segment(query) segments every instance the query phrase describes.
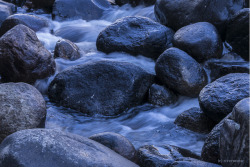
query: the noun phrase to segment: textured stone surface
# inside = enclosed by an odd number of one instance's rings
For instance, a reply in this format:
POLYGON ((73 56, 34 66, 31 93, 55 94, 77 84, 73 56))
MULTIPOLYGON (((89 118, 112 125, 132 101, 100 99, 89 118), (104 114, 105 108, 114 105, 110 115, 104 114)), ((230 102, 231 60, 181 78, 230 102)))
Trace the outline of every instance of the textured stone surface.
POLYGON ((81 54, 80 56, 80 51, 77 45, 70 41, 65 39, 63 39, 59 40, 56 44, 54 54, 54 58, 60 57, 66 59, 72 60, 76 60, 76 59, 80 58, 81 54))
POLYGON ((31 130, 25 130, 17 132, 7 137, 3 142, 0 147, 0 167, 12 167, 16 166, 29 167, 36 167, 34 166, 44 167, 94 167, 92 166, 99 167, 107 166, 112 167, 137 167, 139 166, 128 160, 106 147, 94 141, 84 137, 72 134, 62 132, 54 130, 43 129, 35 129, 31 130))
POLYGON ((139 67, 130 63, 110 61, 98 61, 96 62, 92 62, 69 68, 58 74, 49 86, 49 98, 53 101, 58 103, 66 107, 69 107, 90 115, 98 114, 107 115, 118 115, 129 108, 142 103, 150 86, 153 82, 154 76, 148 73, 139 67))
POLYGON ((207 83, 207 77, 205 72, 198 62, 191 57, 185 52, 179 49, 175 48, 170 48, 165 51, 157 60, 155 68, 156 72, 157 78, 159 78, 163 84, 167 86, 171 89, 177 92, 182 95, 193 97, 197 97, 198 96, 200 91, 207 83))
POLYGON ((30 85, 23 83, 5 83, 0 85, 0 140, 0 144, 4 138, 9 135, 19 130, 35 128, 40 127, 40 128, 44 127, 46 115, 46 107, 45 102, 42 95, 37 89, 30 85))
POLYGON ((173 37, 174 32, 170 29, 148 18, 144 17, 136 17, 125 17, 118 20, 103 30, 99 35, 97 39, 97 49, 106 53, 117 52, 125 52, 134 55, 142 54, 141 55, 155 59, 157 59, 162 52, 166 49, 172 46, 171 42, 173 37))
POLYGON ((0 39, 0 72, 2 79, 2 81, 7 82, 22 82, 33 83, 38 79, 42 79, 54 74, 55 70, 55 62, 49 51, 44 47, 38 39, 34 31, 21 24, 16 26, 3 35, 0 39))
POLYGON ((202 110, 207 115, 216 122, 220 121, 230 113, 237 102, 238 102, 244 98, 249 97, 249 74, 245 73, 233 73, 222 77, 209 84, 202 89, 199 96, 199 103, 202 110))
POLYGON ((96 134, 88 138, 90 138, 90 139, 100 143, 114 151, 126 158, 132 161, 135 161, 136 159, 136 151, 134 147, 128 139, 127 139, 123 136, 119 134, 111 132, 106 132, 102 133, 96 134))

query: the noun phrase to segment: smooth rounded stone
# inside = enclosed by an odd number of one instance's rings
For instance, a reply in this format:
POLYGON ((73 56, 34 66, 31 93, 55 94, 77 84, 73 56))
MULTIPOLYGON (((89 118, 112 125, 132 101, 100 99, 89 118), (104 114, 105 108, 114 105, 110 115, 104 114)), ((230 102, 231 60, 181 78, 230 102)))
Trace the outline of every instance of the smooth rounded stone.
POLYGON ((202 133, 209 133, 215 125, 214 121, 212 120, 200 110, 200 108, 195 107, 185 111, 179 115, 178 116, 175 121, 174 123, 177 125, 187 129, 191 130, 195 132, 202 133))
POLYGON ((11 29, 17 25, 22 24, 28 27, 34 31, 36 32, 37 31, 45 27, 48 27, 49 24, 48 24, 47 20, 44 19, 37 16, 25 14, 15 14, 10 16, 3 22, 1 27, 0 28, 0 36, 1 36, 11 29))
POLYGON ((197 61, 199 62, 203 62, 209 59, 214 58, 221 58, 222 56, 223 45, 219 34, 217 30, 211 23, 205 22, 201 22, 193 24, 183 27, 176 32, 173 39, 173 46, 178 48, 186 52, 191 56, 197 61))
POLYGON ((198 96, 200 91, 207 83, 207 76, 204 70, 199 63, 190 56, 185 52, 177 48, 172 48, 168 49, 157 59, 155 69, 157 78, 168 87, 182 95, 192 97, 196 97, 198 96))
POLYGON ((226 118, 230 116, 230 114, 229 114, 215 126, 207 136, 205 140, 204 144, 202 148, 201 157, 203 161, 205 161, 213 163, 221 164, 220 151, 219 145, 220 135, 220 130, 226 118))
POLYGON ((246 8, 239 11, 239 12, 235 14, 229 22, 227 27, 226 40, 232 47, 234 52, 238 53, 241 57, 247 61, 249 61, 249 19, 250 9, 248 8, 246 8))
POLYGON ((46 111, 46 107, 45 102, 42 95, 37 89, 30 85, 25 83, 4 83, 0 85, 0 123, 0 144, 4 138, 13 133, 17 131, 25 129, 38 128, 43 128, 45 125, 46 111))
POLYGON ((131 17, 125 17, 118 20, 103 30, 99 35, 97 39, 96 45, 98 50, 106 53, 117 52, 125 52, 134 55, 142 55, 150 58, 157 59, 162 52, 166 49, 172 46, 171 42, 173 37, 174 32, 170 29, 148 18, 144 17, 137 17, 133 16, 131 17))
POLYGON ((248 62, 230 61, 224 61, 218 60, 216 61, 207 61, 206 64, 206 68, 207 68, 211 71, 210 74, 211 81, 213 81, 221 77, 231 73, 249 73, 250 69, 249 64, 248 62))
POLYGON ((245 98, 236 104, 233 110, 231 115, 226 119, 221 127, 220 132, 220 143, 219 141, 220 147, 219 145, 220 151, 220 157, 222 161, 222 165, 228 167, 245 167, 249 166, 249 118, 250 102, 250 98, 245 98), (222 160, 237 160, 239 161, 234 161, 228 162, 222 160))
POLYGON ((207 115, 213 120, 216 122, 220 121, 231 112, 233 108, 236 104, 238 102, 244 98, 249 97, 249 77, 250 75, 246 73, 233 73, 222 77, 209 84, 202 89, 199 96, 199 103, 202 111, 207 115))
POLYGON ((54 58, 60 57, 66 59, 72 60, 72 61, 80 58, 81 57, 80 50, 77 45, 70 41, 66 39, 59 39, 61 40, 57 41, 55 48, 54 54, 54 58))
POLYGON ((114 167, 137 167, 139 166, 121 156, 108 148, 94 141, 84 137, 73 134, 63 132, 55 130, 45 129, 33 129, 29 130, 25 130, 17 132, 9 136, 4 140, 0 146, 0 167, 12 167, 16 166, 29 167, 77 167, 101 167, 105 166, 114 167))
POLYGON ((178 97, 170 90, 163 86, 156 84, 154 84, 150 87, 149 92, 148 99, 149 103, 156 105, 163 106, 173 104, 177 101, 178 97))
POLYGON ((6 21, 6 18, 12 14, 12 11, 10 7, 6 5, 0 3, 0 27, 4 21, 5 19, 6 21))
POLYGON ((175 30, 177 30, 187 25, 198 22, 209 22, 216 26, 221 35, 223 36, 225 32, 227 21, 232 15, 238 11, 243 8, 244 0, 209 0, 211 1, 203 0, 198 0, 194 1, 186 0, 180 0, 176 1, 170 0, 157 0, 155 6, 155 14, 157 19, 163 24, 175 30))
POLYGON ((0 0, 0 5, 4 5, 9 7, 10 8, 11 8, 12 13, 15 13, 17 10, 17 8, 14 4, 0 0))
POLYGON ((109 0, 55 0, 54 4, 53 9, 52 15, 54 19, 58 20, 73 19, 81 19, 89 21, 92 20, 96 20, 102 17, 104 11, 111 9, 111 4, 107 1, 109 0))
POLYGON ((102 133, 96 134, 88 138, 102 144, 107 147, 119 154, 128 159, 128 160, 135 161, 136 159, 136 151, 134 147, 128 139, 127 139, 123 136, 119 134, 111 132, 106 132, 102 133))
POLYGON ((38 39, 35 32, 29 28, 21 24, 16 26, 3 35, 0 39, 0 72, 1 78, 3 82, 21 82, 34 83, 38 79, 42 79, 54 74, 55 70, 55 62, 49 51, 44 47, 38 39))
POLYGON ((99 114, 109 116, 115 116, 132 107, 141 104, 145 98, 147 92, 154 80, 154 76, 148 73, 139 67, 131 63, 110 61, 96 61, 72 67, 65 70, 57 75, 50 85, 48 92, 50 100, 60 104, 60 105, 74 109, 89 115, 99 114))

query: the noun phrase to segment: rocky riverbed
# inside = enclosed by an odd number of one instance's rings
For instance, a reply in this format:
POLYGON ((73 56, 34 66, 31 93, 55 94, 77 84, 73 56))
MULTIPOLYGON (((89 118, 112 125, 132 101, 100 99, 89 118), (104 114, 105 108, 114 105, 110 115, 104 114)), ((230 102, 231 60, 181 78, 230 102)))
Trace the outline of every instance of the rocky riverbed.
POLYGON ((94 166, 131 167, 135 166, 146 167, 184 166, 215 167, 242 167, 249 166, 249 112, 250 108, 249 87, 249 2, 242 0, 201 1, 177 0, 37 0, 0 0, 0 167, 87 167, 94 166))

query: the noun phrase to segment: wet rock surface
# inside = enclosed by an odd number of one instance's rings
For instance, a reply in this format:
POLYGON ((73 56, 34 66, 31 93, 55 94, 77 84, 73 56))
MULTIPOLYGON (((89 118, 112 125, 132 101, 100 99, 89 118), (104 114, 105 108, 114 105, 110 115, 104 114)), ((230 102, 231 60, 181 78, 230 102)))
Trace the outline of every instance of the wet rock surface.
POLYGON ((47 20, 44 19, 36 16, 25 14, 15 14, 10 16, 3 22, 1 27, 0 28, 0 36, 4 35, 5 33, 14 27, 19 24, 22 24, 28 27, 34 31, 36 32, 37 31, 45 27, 48 27, 49 25, 47 21, 47 20))
POLYGON ((93 135, 88 138, 102 144, 107 147, 124 157, 132 161, 135 161, 136 159, 136 151, 134 147, 128 139, 127 139, 123 136, 119 134, 111 132, 106 132, 97 134, 93 135))
POLYGON ((80 167, 84 166, 89 167, 93 166, 100 167, 106 166, 115 167, 122 167, 126 166, 133 167, 137 167, 139 166, 126 159, 121 156, 108 148, 94 141, 87 138, 72 134, 58 131, 54 130, 44 129, 34 129, 32 130, 25 130, 17 132, 7 137, 0 146, 0 166, 3 167, 17 166, 30 167, 38 166, 41 167, 46 167, 50 166, 57 167, 80 167))
POLYGON ((70 41, 65 39, 63 39, 59 40, 56 44, 54 54, 54 58, 60 57, 61 58, 72 60, 72 61, 77 59, 81 57, 80 50, 77 45, 70 41))
POLYGON ((250 98, 245 98, 236 104, 230 116, 225 119, 220 129, 220 140, 219 144, 220 152, 220 156, 221 162, 223 166, 232 167, 239 166, 237 167, 242 167, 249 166, 249 118, 250 102, 250 98), (226 160, 235 160, 233 161, 228 161, 226 160))
POLYGON ((100 19, 104 11, 109 10, 111 7, 110 3, 106 0, 55 0, 52 14, 53 14, 53 18, 57 20, 74 19, 81 19, 89 21, 90 20, 100 19))
POLYGON ((209 133, 215 125, 214 121, 212 120, 206 115, 204 113, 200 108, 192 108, 190 109, 185 111, 179 115, 178 116, 175 121, 176 126, 177 125, 193 131, 201 133, 209 133))
POLYGON ((222 77, 209 84, 202 89, 199 96, 199 103, 202 110, 207 115, 216 122, 219 122, 231 112, 235 104, 244 98, 248 97, 249 95, 249 74, 245 73, 233 73, 222 77))
POLYGON ((30 85, 23 83, 4 83, 0 85, 0 123, 0 144, 4 138, 11 134, 20 130, 35 128, 41 128, 45 126, 46 110, 46 106, 43 97, 37 89, 30 85))
POLYGON ((207 83, 207 77, 205 72, 201 65, 185 52, 177 48, 172 48, 168 49, 157 59, 155 69, 157 78, 159 78, 162 83, 167 86, 171 89, 177 92, 182 95, 192 97, 197 97, 200 91, 207 83))
POLYGON ((197 61, 199 62, 203 62, 209 59, 214 58, 221 58, 222 56, 222 52, 223 48, 220 36, 216 28, 211 24, 207 22, 201 22, 193 24, 183 27, 176 32, 173 39, 173 46, 178 48, 186 52, 191 56, 197 61))
POLYGON ((171 40, 172 40, 174 34, 172 30, 148 18, 144 17, 127 17, 120 19, 103 30, 98 36, 96 45, 98 50, 106 53, 117 52, 125 52, 134 55, 142 55, 150 58, 157 59, 162 52, 166 49, 172 46, 171 40))
POLYGON ((249 61, 249 19, 250 9, 248 8, 246 8, 239 11, 239 12, 235 14, 229 22, 227 28, 226 40, 232 47, 234 52, 235 52, 242 56, 241 57, 247 61, 249 61))
POLYGON ((98 114, 114 116, 119 114, 129 108, 137 105, 144 101, 145 96, 154 79, 154 76, 148 73, 139 67, 130 63, 109 61, 97 61, 76 66, 65 70, 57 75, 50 85, 48 93, 50 99, 64 106, 69 107, 90 115, 98 114))
POLYGON ((12 8, 7 5, 3 3, 2 4, 0 0, 0 26, 1 26, 5 19, 12 14, 13 14, 11 9, 12 8))

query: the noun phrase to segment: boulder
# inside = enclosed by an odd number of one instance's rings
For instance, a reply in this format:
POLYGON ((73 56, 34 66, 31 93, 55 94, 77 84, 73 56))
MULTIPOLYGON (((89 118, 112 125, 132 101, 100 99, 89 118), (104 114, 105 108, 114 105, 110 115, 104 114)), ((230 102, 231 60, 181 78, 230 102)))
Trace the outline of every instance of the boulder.
POLYGON ((54 4, 53 9, 52 15, 53 19, 59 20, 72 19, 81 19, 89 21, 98 19, 102 17, 104 11, 111 9, 111 4, 107 1, 109 0, 55 0, 54 4))
POLYGON ((134 147, 128 139, 127 139, 123 136, 119 134, 111 132, 106 132, 102 133, 96 134, 88 138, 102 144, 107 147, 124 157, 132 161, 135 161, 136 159, 136 151, 134 147))
POLYGON ((96 45, 98 50, 106 53, 117 52, 125 52, 134 55, 142 55, 150 58, 157 59, 162 52, 173 44, 171 42, 174 34, 172 30, 148 18, 144 17, 137 17, 131 16, 133 17, 125 17, 116 21, 116 22, 112 24, 103 30, 99 35, 97 39, 96 45))
POLYGON ((94 167, 92 166, 99 167, 107 166, 112 167, 137 167, 139 166, 121 156, 108 148, 94 141, 84 137, 68 133, 66 133, 54 130, 44 129, 31 129, 17 132, 9 136, 4 140, 0 146, 0 167, 12 167, 16 166, 29 167, 36 167, 34 166, 44 167, 94 167))
POLYGON ((33 8, 41 8, 47 10, 51 12, 53 7, 53 5, 55 1, 56 0, 28 0, 31 1, 33 6, 35 7, 33 8))
POLYGON ((220 152, 220 157, 222 165, 228 167, 245 167, 249 166, 249 118, 250 102, 250 98, 245 98, 236 104, 232 112, 229 117, 226 118, 220 129, 220 140, 219 144, 220 152))
POLYGON ((115 4, 121 6, 129 3, 130 0, 115 0, 115 4))
POLYGON ((176 32, 173 39, 173 46, 178 48, 186 52, 191 56, 197 61, 199 62, 203 62, 209 59, 214 58, 221 58, 222 56, 222 52, 223 48, 220 36, 216 29, 211 23, 205 22, 199 22, 183 27, 176 32))
POLYGON ((11 134, 20 130, 26 129, 37 128, 43 128, 45 125, 46 111, 46 107, 45 102, 42 95, 37 89, 30 85, 25 83, 4 83, 0 85, 0 123, 0 144, 4 138, 11 134))
POLYGON ((55 70, 55 62, 49 51, 44 47, 38 39, 35 32, 29 28, 21 24, 16 26, 3 35, 0 39, 0 73, 3 82, 21 82, 34 83, 38 79, 42 79, 54 74, 55 70))
POLYGON ((177 101, 178 97, 172 91, 165 87, 157 84, 154 84, 150 87, 149 92, 148 99, 149 103, 156 105, 163 106, 173 104, 177 101))
POLYGON ((221 35, 224 36, 227 22, 227 20, 231 18, 233 14, 234 14, 238 11, 243 8, 244 0, 206 0, 195 0, 197 1, 183 0, 174 1, 172 0, 157 0, 155 6, 155 14, 157 19, 163 24, 175 30, 177 30, 187 25, 198 22, 209 22, 216 26, 221 35))
POLYGON ((157 60, 155 68, 156 72, 156 75, 159 80, 171 89, 177 92, 182 95, 192 97, 196 97, 198 96, 200 91, 207 83, 207 78, 206 74, 204 70, 199 63, 190 56, 185 52, 177 48, 170 48, 165 51, 157 60))
POLYGON ((57 41, 55 48, 54 54, 54 58, 60 57, 66 59, 72 60, 72 61, 77 59, 81 57, 80 50, 77 45, 70 41, 66 39, 59 39, 61 40, 57 41))
POLYGON ((247 61, 249 61, 249 19, 250 9, 248 8, 246 8, 239 11, 239 12, 235 14, 229 22, 227 27, 226 40, 232 47, 234 52, 235 52, 241 56, 241 57, 247 61))
POLYGON ((185 111, 179 115, 178 116, 175 121, 174 123, 177 125, 193 131, 200 133, 209 133, 215 125, 214 121, 212 120, 206 115, 204 113, 200 108, 195 107, 185 111))
POLYGON ((249 64, 248 62, 232 61, 228 61, 219 60, 215 61, 207 61, 205 67, 211 71, 210 74, 211 81, 213 81, 221 77, 231 73, 249 73, 250 69, 249 64))
POLYGON ((10 7, 6 5, 0 3, 0 26, 1 26, 5 19, 12 14, 12 11, 10 7))
POLYGON ((36 32, 37 31, 45 27, 48 27, 48 21, 44 19, 37 16, 25 14, 15 14, 10 16, 3 22, 1 27, 0 28, 0 36, 1 36, 14 27, 19 24, 22 24, 28 27, 34 31, 36 32))
POLYGON ((58 103, 63 106, 77 110, 89 115, 100 114, 110 116, 117 115, 129 108, 142 103, 149 88, 153 84, 154 76, 148 73, 139 67, 131 63, 110 61, 98 61, 96 62, 91 62, 69 68, 58 74, 49 86, 48 92, 50 100, 58 103))
POLYGON ((199 103, 202 110, 207 115, 213 120, 218 123, 219 122, 231 112, 236 103, 243 99, 244 98, 249 97, 249 77, 250 75, 246 73, 233 73, 222 77, 209 84, 202 89, 199 96, 199 103))
POLYGON ((146 6, 150 6, 155 4, 156 0, 129 0, 129 3, 133 6, 143 5, 146 6))

